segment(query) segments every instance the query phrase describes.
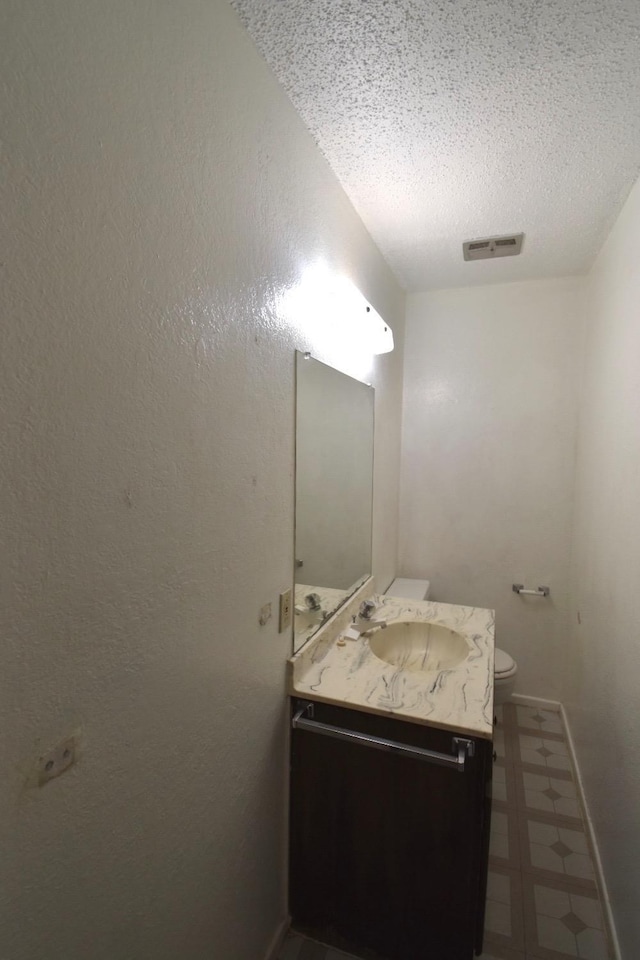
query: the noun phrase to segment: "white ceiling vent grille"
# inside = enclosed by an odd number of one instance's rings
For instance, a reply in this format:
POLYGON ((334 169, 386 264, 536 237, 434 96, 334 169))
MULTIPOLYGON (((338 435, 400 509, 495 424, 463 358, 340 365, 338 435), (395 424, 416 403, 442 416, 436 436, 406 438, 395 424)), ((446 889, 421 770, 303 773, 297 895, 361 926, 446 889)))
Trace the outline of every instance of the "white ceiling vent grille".
POLYGON ((515 256, 521 253, 524 233, 512 235, 493 237, 463 242, 463 256, 465 261, 511 256, 515 256))

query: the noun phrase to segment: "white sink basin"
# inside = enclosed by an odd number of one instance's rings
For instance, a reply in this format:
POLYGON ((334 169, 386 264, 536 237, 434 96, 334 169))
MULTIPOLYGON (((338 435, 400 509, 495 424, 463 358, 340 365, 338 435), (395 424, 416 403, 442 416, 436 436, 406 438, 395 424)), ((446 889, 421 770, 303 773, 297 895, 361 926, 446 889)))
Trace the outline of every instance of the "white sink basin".
POLYGON ((471 649, 464 636, 448 628, 425 621, 397 621, 372 634, 369 640, 370 649, 376 657, 396 667, 413 672, 433 672, 453 668, 466 659, 471 649))

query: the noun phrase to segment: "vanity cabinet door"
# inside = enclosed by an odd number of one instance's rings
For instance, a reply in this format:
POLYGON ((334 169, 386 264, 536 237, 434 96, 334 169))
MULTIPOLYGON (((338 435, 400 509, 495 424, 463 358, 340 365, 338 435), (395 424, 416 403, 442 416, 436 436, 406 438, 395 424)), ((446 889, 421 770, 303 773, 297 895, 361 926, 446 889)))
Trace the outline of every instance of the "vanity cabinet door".
MULTIPOLYGON (((490 803, 487 799, 491 772, 491 742, 475 739, 475 756, 466 758, 465 773, 422 760, 335 739, 305 730, 292 731, 291 801, 290 904, 294 928, 326 943, 391 960, 471 960, 475 947, 480 953, 488 852, 490 803)), ((450 755, 453 736, 452 732, 316 703, 314 720, 450 755)))

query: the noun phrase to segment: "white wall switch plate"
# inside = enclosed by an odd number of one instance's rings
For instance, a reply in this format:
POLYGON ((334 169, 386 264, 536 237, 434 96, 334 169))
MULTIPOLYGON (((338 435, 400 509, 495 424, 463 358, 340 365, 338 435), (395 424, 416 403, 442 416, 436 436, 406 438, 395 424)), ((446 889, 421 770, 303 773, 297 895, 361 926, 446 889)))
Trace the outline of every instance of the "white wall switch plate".
POLYGON ((292 594, 291 587, 280 594, 279 611, 279 632, 283 632, 291 626, 292 616, 292 594))

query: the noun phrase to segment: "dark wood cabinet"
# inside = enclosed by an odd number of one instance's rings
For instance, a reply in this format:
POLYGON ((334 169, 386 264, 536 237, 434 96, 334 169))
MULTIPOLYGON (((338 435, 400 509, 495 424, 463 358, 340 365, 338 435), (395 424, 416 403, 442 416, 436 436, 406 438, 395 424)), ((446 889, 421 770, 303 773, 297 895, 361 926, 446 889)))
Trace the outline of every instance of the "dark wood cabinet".
MULTIPOLYGON (((321 703, 313 704, 313 720, 325 726, 452 756, 454 737, 463 737, 473 742, 473 755, 464 757, 464 772, 393 750, 373 749, 362 740, 347 742, 308 728, 292 730, 290 841, 290 907, 294 929, 336 947, 387 960, 468 960, 481 951, 488 854, 492 757, 492 741, 321 703)), ((305 702, 292 701, 294 712, 305 702)))

